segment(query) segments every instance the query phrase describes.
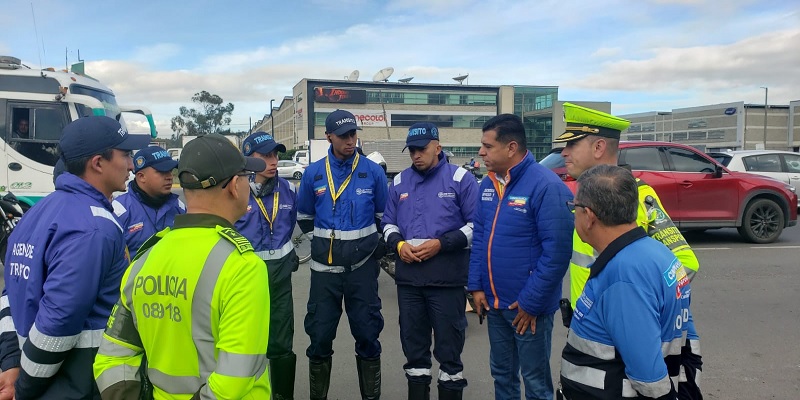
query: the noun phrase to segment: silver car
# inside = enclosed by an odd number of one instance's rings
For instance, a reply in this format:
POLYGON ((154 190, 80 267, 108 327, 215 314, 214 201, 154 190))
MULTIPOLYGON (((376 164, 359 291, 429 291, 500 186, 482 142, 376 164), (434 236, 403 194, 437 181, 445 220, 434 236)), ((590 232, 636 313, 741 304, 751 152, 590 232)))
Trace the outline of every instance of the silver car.
MULTIPOLYGON (((738 150, 725 152, 709 153, 709 155, 731 170, 752 173, 770 177, 784 182, 792 186, 796 189, 800 188, 800 153, 786 151, 772 150, 738 150)), ((800 207, 800 200, 797 205, 800 207)))
POLYGON ((306 166, 293 161, 285 160, 278 161, 277 170, 280 177, 299 180, 301 179, 304 173, 306 166))

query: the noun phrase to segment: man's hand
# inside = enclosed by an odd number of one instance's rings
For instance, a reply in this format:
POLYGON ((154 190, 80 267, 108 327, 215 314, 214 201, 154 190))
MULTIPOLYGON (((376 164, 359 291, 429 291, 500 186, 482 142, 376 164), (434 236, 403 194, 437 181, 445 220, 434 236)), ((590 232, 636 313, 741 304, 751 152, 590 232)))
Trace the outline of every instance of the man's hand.
POLYGON ((476 312, 480 313, 484 313, 490 309, 484 291, 473 291, 471 292, 473 299, 474 303, 477 308, 476 312))
POLYGON ((422 261, 418 256, 414 254, 414 246, 408 243, 404 243, 400 248, 398 254, 402 261, 408 264, 415 262, 420 262, 422 261))
POLYGON ((517 329, 517 334, 523 335, 530 325, 531 334, 535 334, 536 326, 536 317, 530 314, 529 314, 520 307, 516 301, 508 307, 510 310, 517 309, 518 313, 512 323, 517 329))
POLYGON ((417 257, 423 261, 427 260, 433 257, 438 254, 441 249, 441 243, 439 239, 432 239, 425 242, 418 246, 413 247, 412 251, 417 257))
POLYGON ((0 400, 10 400, 14 399, 15 391, 15 383, 19 375, 19 368, 11 368, 7 370, 0 373, 0 400))

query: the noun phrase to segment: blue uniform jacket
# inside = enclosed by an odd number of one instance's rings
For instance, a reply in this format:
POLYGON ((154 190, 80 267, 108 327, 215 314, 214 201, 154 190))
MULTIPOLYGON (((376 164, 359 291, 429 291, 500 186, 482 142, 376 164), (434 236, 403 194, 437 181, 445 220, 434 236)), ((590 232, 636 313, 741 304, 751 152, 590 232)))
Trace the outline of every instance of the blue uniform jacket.
POLYGON ((478 185, 472 174, 464 169, 448 163, 442 152, 437 165, 422 173, 411 167, 396 175, 389 190, 389 196, 382 221, 384 235, 390 248, 395 249, 401 240, 416 246, 429 239, 439 239, 442 246, 440 253, 431 259, 416 263, 407 264, 397 257, 395 281, 397 284, 418 286, 465 286, 467 281, 469 258, 469 246, 472 240, 473 230, 473 219, 477 198, 478 185))
POLYGON ((168 200, 160 207, 156 209, 145 204, 142 200, 140 194, 131 188, 129 183, 128 191, 118 197, 112 202, 113 210, 122 228, 129 251, 132 255, 136 253, 143 243, 154 234, 166 228, 173 226, 175 216, 186 213, 186 207, 177 194, 170 194, 168 200))
POLYGON ((349 159, 341 160, 335 157, 329 149, 327 158, 320 159, 307 167, 300 184, 297 203, 298 221, 305 233, 310 230, 307 224, 313 221, 313 236, 311 246, 311 269, 323 272, 341 272, 362 265, 375 250, 379 242, 379 235, 377 225, 383 214, 388 192, 388 185, 384 171, 379 165, 356 152, 349 159), (337 200, 334 209, 326 172, 326 160, 330 161, 332 177, 336 191, 353 171, 351 181, 337 200), (360 159, 354 172, 352 169, 356 155, 360 159))
MULTIPOLYGON (((112 212, 111 201, 83 180, 69 173, 64 173, 57 178, 55 191, 36 204, 25 214, 10 237, 5 258, 5 294, 3 303, 9 304, 12 324, 3 319, 3 363, 8 356, 9 340, 16 340, 8 330, 15 330, 22 344, 21 373, 16 385, 18 399, 39 397, 54 382, 82 367, 90 379, 94 353, 99 345, 112 308, 119 298, 121 278, 129 262, 129 257, 120 225, 112 212), (90 351, 87 365, 76 362, 86 351, 90 351)), ((79 388, 83 383, 74 383, 79 388)))
POLYGON ((603 384, 606 390, 602 398, 620 398, 625 389, 623 380, 628 380, 632 388, 645 397, 660 397, 669 393, 671 388, 665 356, 680 356, 681 347, 686 339, 691 290, 686 270, 672 252, 661 243, 647 236, 643 229, 637 227, 614 241, 599 256, 591 268, 591 275, 576 305, 568 340, 563 356, 568 363, 586 370, 581 372, 561 369, 563 377, 579 384, 572 389, 588 391, 593 396, 593 382, 580 381, 598 375, 590 373, 591 369, 605 371, 605 382, 594 382, 603 384))
POLYGON ((509 170, 509 179, 503 187, 493 172, 481 182, 477 213, 474 222, 474 232, 469 270, 468 291, 483 290, 491 307, 498 309, 505 309, 516 301, 523 310, 532 315, 544 315, 553 313, 557 310, 561 292, 561 281, 568 268, 572 252, 572 239, 574 219, 566 204, 573 197, 569 190, 553 172, 537 163, 529 151, 523 160, 509 170))
POLYGON ((277 181, 273 190, 260 198, 268 215, 272 218, 275 194, 278 194, 278 206, 277 213, 271 228, 255 198, 252 189, 249 201, 247 211, 235 224, 236 230, 250 241, 258 255, 264 260, 275 259, 274 255, 279 255, 277 251, 282 249, 286 250, 282 256, 289 254, 293 247, 292 238, 297 219, 297 196, 294 184, 282 178, 276 177, 277 181))

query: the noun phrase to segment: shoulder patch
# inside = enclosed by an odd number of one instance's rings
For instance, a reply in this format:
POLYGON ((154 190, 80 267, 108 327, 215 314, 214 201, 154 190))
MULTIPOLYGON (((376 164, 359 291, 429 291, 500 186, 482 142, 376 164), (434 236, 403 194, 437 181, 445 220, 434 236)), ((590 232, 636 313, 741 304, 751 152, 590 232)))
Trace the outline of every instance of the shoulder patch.
POLYGON ((218 234, 233 244, 241 254, 250 251, 254 251, 253 247, 249 240, 239 233, 234 229, 226 227, 217 226, 216 230, 218 234))
POLYGON ((178 198, 177 203, 179 208, 185 212, 186 211, 186 207, 184 203, 179 199, 178 198))
POLYGON ((288 186, 290 191, 296 193, 296 187, 294 183, 290 182, 288 182, 288 186))
POLYGON ((455 172, 453 176, 453 180, 456 182, 461 182, 462 179, 468 171, 462 167, 458 167, 455 172))
POLYGON ((115 199, 112 203, 113 209, 114 214, 118 217, 125 213, 127 210, 122 203, 115 199))
POLYGON ((402 173, 397 173, 399 174, 396 174, 393 180, 393 184, 396 186, 401 184, 402 180, 402 173))

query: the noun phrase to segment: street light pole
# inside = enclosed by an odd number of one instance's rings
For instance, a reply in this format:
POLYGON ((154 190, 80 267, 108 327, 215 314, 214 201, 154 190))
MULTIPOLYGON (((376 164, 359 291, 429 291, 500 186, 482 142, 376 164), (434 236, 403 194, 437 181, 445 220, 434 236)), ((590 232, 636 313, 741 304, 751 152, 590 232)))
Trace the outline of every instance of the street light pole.
POLYGON ((764 134, 763 141, 764 148, 766 151, 767 141, 767 125, 768 97, 768 87, 760 87, 764 89, 765 89, 764 113, 764 127, 763 136, 764 134))
POLYGON ((273 103, 275 100, 276 99, 271 99, 270 102, 270 115, 271 129, 270 133, 274 138, 275 136, 274 127, 273 108, 273 103))

